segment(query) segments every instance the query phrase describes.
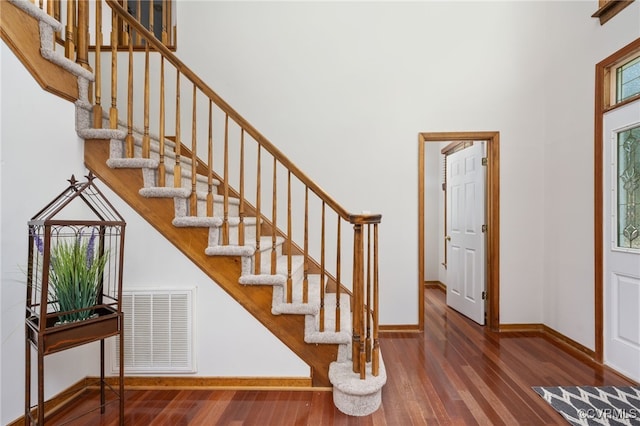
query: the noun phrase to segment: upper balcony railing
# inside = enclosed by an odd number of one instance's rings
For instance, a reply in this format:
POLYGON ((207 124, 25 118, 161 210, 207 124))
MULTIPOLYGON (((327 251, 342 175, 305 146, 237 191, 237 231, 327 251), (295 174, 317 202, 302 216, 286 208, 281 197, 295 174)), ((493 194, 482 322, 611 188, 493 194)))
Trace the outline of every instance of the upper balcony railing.
MULTIPOLYGON (((282 252, 286 259, 286 293, 291 303, 294 258, 303 258, 303 302, 308 301, 310 274, 320 276, 320 315, 320 331, 341 331, 341 295, 351 294, 353 370, 364 379, 369 373, 377 377, 379 370, 378 314, 378 227, 382 216, 375 214, 351 214, 312 180, 195 74, 159 39, 126 10, 126 1, 82 1, 40 1, 42 10, 67 10, 66 16, 54 16, 66 25, 67 31, 59 39, 68 57, 94 73, 96 78, 91 91, 94 126, 126 129, 126 155, 130 157, 155 158, 159 159, 158 186, 171 186, 189 191, 188 216, 220 217, 222 221, 222 245, 255 246, 254 274, 276 274, 277 246, 283 241, 282 252), (325 311, 335 310, 335 324, 326 324, 325 311), (199 190, 198 180, 206 181, 206 191, 199 190), (109 93, 110 105, 103 105, 104 93, 109 93), (353 233, 342 232, 347 225, 353 226, 353 233), (111 31, 108 40, 103 37, 104 31, 111 31), (329 292, 336 295, 327 300, 329 292)), ((139 8, 152 3, 137 1, 139 8)))

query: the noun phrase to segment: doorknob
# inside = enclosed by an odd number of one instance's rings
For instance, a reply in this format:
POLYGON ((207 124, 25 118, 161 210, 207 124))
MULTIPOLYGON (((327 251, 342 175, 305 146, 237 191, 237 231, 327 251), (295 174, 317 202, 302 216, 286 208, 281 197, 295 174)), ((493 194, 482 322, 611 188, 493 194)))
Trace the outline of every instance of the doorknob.
POLYGON ((446 237, 445 235, 445 240, 448 241, 452 240, 451 239, 451 236, 447 235, 446 237))

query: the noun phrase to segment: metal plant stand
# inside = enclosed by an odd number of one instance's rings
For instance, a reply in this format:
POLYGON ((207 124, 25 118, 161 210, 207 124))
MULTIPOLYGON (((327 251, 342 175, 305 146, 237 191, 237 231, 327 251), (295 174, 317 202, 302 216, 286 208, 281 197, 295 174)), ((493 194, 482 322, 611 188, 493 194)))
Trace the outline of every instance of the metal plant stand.
POLYGON ((92 342, 100 341, 100 406, 93 409, 104 413, 107 405, 118 401, 120 425, 124 425, 124 353, 123 318, 121 302, 125 221, 94 184, 95 177, 90 174, 85 182, 79 182, 72 176, 68 187, 29 221, 29 244, 27 274, 26 314, 25 327, 26 338, 25 351, 25 425, 45 425, 44 403, 44 356, 92 342), (117 385, 109 385, 105 379, 105 339, 115 336, 119 339, 119 373, 117 385), (31 367, 32 347, 37 352, 37 405, 31 406, 31 367), (65 302, 68 298, 64 291, 70 288, 74 298, 90 300, 87 306, 68 306, 65 302), (107 404, 106 387, 110 389, 116 397, 107 404))

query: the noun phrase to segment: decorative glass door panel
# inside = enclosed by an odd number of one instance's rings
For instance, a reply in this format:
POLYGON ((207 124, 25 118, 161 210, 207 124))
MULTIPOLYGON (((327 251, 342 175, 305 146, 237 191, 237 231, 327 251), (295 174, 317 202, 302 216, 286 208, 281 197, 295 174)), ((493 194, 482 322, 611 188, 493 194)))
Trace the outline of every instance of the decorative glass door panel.
POLYGON ((628 250, 640 250, 640 126, 621 131, 617 135, 616 169, 617 179, 616 196, 617 208, 616 221, 617 249, 628 250))

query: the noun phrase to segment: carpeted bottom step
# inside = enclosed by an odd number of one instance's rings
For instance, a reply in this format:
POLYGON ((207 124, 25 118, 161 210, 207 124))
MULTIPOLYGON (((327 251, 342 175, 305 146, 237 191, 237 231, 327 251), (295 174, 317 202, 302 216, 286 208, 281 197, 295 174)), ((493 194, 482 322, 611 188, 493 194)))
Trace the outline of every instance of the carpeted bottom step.
POLYGON ((370 363, 367 364, 366 369, 367 372, 366 379, 360 379, 360 375, 352 371, 353 365, 351 361, 337 362, 331 363, 329 370, 329 378, 333 386, 333 397, 334 403, 339 410, 344 413, 353 416, 366 416, 376 411, 381 406, 381 398, 382 388, 386 382, 386 372, 381 354, 380 357, 379 376, 373 376, 370 363))

